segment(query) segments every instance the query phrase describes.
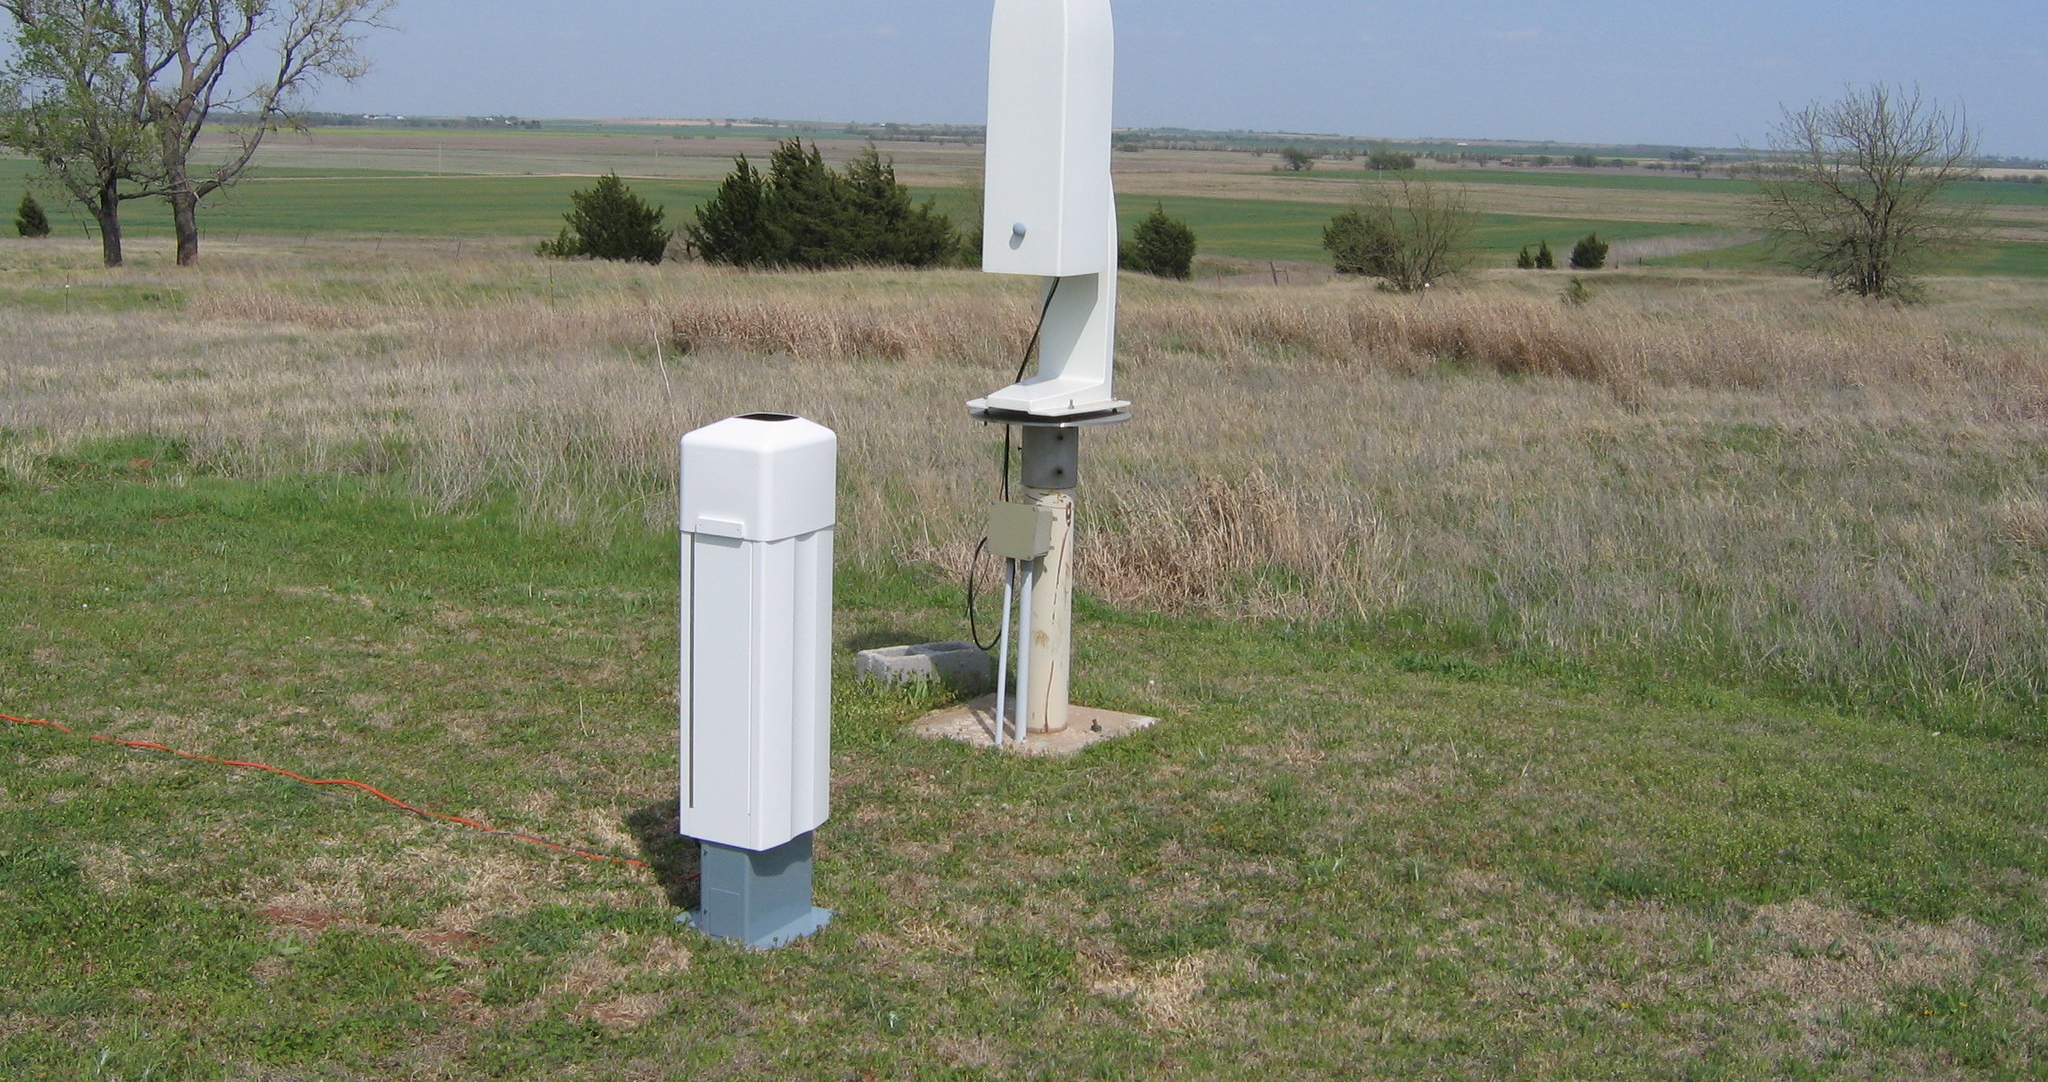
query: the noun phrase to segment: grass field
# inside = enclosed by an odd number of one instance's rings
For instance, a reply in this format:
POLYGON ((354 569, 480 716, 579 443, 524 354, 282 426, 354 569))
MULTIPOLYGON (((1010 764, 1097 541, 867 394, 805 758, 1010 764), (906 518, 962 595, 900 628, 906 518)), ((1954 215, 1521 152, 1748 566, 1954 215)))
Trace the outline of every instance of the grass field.
MULTIPOLYGON (((2029 277, 2048 276, 2048 244, 1989 240, 1967 251, 1946 256, 1936 264, 1942 272, 1953 274, 2029 277)), ((1651 259, 1650 263, 1658 266, 1712 268, 1728 270, 1746 269, 1764 271, 1777 266, 1769 244, 1759 241, 1750 241, 1738 245, 1651 259)))
MULTIPOLYGON (((531 132, 341 129, 271 139, 249 181, 202 207, 202 223, 211 236, 431 235, 455 238, 547 237, 558 228, 570 193, 607 169, 629 176, 644 199, 668 207, 671 224, 686 222, 741 152, 762 161, 782 131, 592 124, 579 128, 531 132)), ((1466 189, 1481 219, 1476 238, 1481 266, 1503 265, 1519 248, 1547 240, 1556 248, 1594 231, 1611 241, 1656 239, 1685 249, 1687 240, 1744 227, 1744 181, 1624 172, 1471 168, 1424 170, 1420 177, 1466 189)), ((1373 175, 1332 161, 1307 174, 1274 173, 1269 162, 1240 153, 1149 152, 1117 155, 1120 215, 1128 227, 1157 205, 1190 223, 1213 260, 1324 263, 1321 228, 1373 175)), ((2048 185, 1979 182, 1958 190, 1957 198, 1990 204, 1994 244, 1949 268, 1950 272, 2034 276, 2048 272, 2048 185)), ((971 189, 978 180, 978 147, 903 142, 885 147, 919 195, 932 197, 964 227, 975 212, 971 189)), ((123 210, 128 232, 144 244, 168 234, 168 214, 154 201, 133 201, 123 210)), ((1675 265, 1762 266, 1757 248, 1716 257, 1692 252, 1675 265)), ((45 200, 60 230, 88 236, 86 221, 53 197, 45 200)), ((26 185, 32 169, 28 162, 0 159, 0 186, 26 185)), ((858 142, 819 135, 834 158, 850 155, 858 142)))
POLYGON ((847 652, 861 644, 951 634, 953 597, 918 575, 840 573, 833 819, 820 833, 818 899, 839 915, 819 936, 772 955, 714 945, 672 923, 692 897, 689 854, 673 840, 673 564, 667 540, 595 543, 490 513, 448 519, 345 479, 238 481, 194 472, 172 444, 143 440, 91 444, 0 492, 11 534, 0 705, 98 732, 373 784, 411 802, 655 865, 623 868, 411 818, 366 797, 1 723, 0 1062, 13 1079, 484 1078, 1240 1078, 1250 1071, 1290 1078, 2033 1078, 2048 1059, 2047 844, 2035 816, 2048 765, 1999 743, 1673 683, 1614 682, 1593 669, 1399 648, 1304 629, 1082 609, 1081 696, 1162 716, 1161 728, 1064 764, 1013 760, 910 737, 902 724, 927 702, 866 694, 846 679, 847 652))
MULTIPOLYGON (((2038 1079, 2048 1061, 2048 376, 2048 290, 2011 242, 1910 309, 1856 304, 1749 265, 1707 193, 1524 184, 1526 213, 1487 212, 1494 252, 1594 229, 1656 263, 1585 275, 1578 303, 1560 303, 1567 275, 1481 270, 1461 287, 1405 298, 1317 274, 1123 280, 1117 379, 1138 419, 1086 438, 1075 698, 1162 718, 1161 726, 1062 763, 1015 760, 909 736, 908 721, 942 699, 865 690, 847 678, 854 649, 962 636, 962 582, 1002 455, 963 403, 1009 378, 1037 310, 1033 283, 963 271, 763 274, 536 259, 577 177, 513 175, 498 143, 468 142, 499 174, 433 177, 433 143, 395 134, 363 152, 395 173, 320 180, 328 162, 283 155, 211 226, 201 267, 179 270, 143 218, 130 267, 102 270, 91 239, 0 240, 0 711, 74 727, 0 725, 0 1077, 38 1080, 881 1078, 2038 1079), (689 428, 764 407, 809 415, 841 436, 833 817, 819 835, 819 902, 841 914, 821 935, 774 955, 731 951, 672 923, 694 893, 690 848, 675 837, 675 442, 689 428), (86 739, 92 733, 369 784, 420 806, 649 866, 599 862, 401 812, 368 796, 86 739)), ((1334 203, 1288 200, 1295 177, 1161 172, 1123 197, 1127 220, 1161 202, 1236 261, 1304 259, 1334 203)), ((650 136, 588 136, 655 171, 635 188, 677 210, 715 177, 650 136)), ((949 150, 918 152, 922 189, 960 201, 949 150)))
MULTIPOLYGON (((558 229, 571 192, 590 185, 587 177, 550 176, 292 175, 255 177, 207 208, 202 220, 210 238, 321 234, 472 237, 550 236, 558 229)), ((1322 259, 1321 232, 1334 212, 1327 206, 1266 200, 1120 196, 1120 218, 1132 224, 1160 205, 1195 228, 1205 254, 1235 259, 1312 261, 1322 259)), ((1709 227, 1487 214, 1475 237, 1491 259, 1546 238, 1563 245, 1596 229, 1613 240, 1703 232, 1709 227)), ((717 185, 710 181, 647 179, 633 181, 635 192, 649 202, 669 208, 671 222, 689 222, 689 209, 710 196, 717 185)), ((124 230, 143 244, 169 234, 168 212, 140 201, 124 214, 124 230)), ((971 197, 956 189, 921 190, 964 226, 974 212, 971 197)))

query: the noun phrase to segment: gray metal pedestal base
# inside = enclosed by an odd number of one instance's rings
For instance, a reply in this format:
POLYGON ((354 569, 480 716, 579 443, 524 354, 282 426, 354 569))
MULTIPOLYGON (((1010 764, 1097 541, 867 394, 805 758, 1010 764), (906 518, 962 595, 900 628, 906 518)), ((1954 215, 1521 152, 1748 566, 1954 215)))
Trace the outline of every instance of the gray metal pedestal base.
POLYGON ((832 913, 812 906, 813 836, 807 832, 776 848, 758 852, 701 841, 700 906, 678 919, 712 936, 732 940, 752 949, 774 948, 815 932, 829 922, 832 913))

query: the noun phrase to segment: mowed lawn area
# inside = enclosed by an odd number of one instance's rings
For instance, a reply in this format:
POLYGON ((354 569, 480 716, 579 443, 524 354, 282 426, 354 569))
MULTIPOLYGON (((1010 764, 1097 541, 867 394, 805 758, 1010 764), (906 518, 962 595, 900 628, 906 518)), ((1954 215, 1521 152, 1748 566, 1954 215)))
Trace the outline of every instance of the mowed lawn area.
POLYGON ((1062 763, 1012 759, 911 736, 905 723, 936 700, 862 690, 846 665, 858 645, 953 634, 955 593, 920 574, 840 573, 833 818, 819 834, 818 900, 839 916, 816 937, 767 955, 710 942, 672 921, 695 897, 692 853, 674 835, 674 548, 651 537, 620 544, 520 526, 502 514, 439 517, 344 478, 246 482, 192 471, 175 445, 125 440, 83 448, 0 490, 10 535, 0 577, 0 711, 63 721, 81 734, 0 722, 0 1062, 11 1079, 480 1078, 1439 1078, 1496 1079, 2036 1078, 2045 1063, 2048 843, 2038 827, 2048 765, 2030 748, 1679 683, 1619 681, 1591 668, 1398 646, 1337 630, 1141 616, 1083 601, 1079 696, 1161 716, 1160 728, 1062 763), (89 732, 366 783, 422 806, 652 866, 622 867, 407 815, 366 795, 86 740, 89 732))

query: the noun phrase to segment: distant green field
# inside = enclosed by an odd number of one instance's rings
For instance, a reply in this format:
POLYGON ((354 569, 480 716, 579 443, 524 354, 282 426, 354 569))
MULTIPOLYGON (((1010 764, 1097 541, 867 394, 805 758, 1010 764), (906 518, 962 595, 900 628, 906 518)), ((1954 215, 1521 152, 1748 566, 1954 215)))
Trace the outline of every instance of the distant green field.
MULTIPOLYGON (((1325 258, 1321 245, 1323 228, 1344 208, 1332 205, 1187 197, 1120 197, 1119 214, 1127 229, 1159 205, 1170 215, 1187 222, 1197 235, 1203 254, 1235 258, 1283 260, 1317 260, 1325 258)), ((1554 249, 1567 252, 1574 241, 1592 231, 1610 241, 1711 232, 1714 226, 1556 218, 1481 213, 1474 236, 1482 261, 1548 240, 1554 249)))
MULTIPOLYGON (((800 134, 792 129, 758 125, 739 124, 729 127, 705 125, 612 123, 596 121, 549 120, 537 129, 496 128, 376 126, 356 126, 315 128, 315 133, 350 139, 364 136, 413 138, 495 140, 510 136, 520 137, 549 136, 571 139, 593 135, 621 136, 643 136, 649 138, 770 138, 800 134)), ((803 135, 829 134, 805 129, 803 135)))
MULTIPOLYGON (((1702 178, 1683 175, 1645 175, 1637 173, 1546 172, 1509 168, 1417 170, 1409 175, 1439 183, 1472 185, 1495 184, 1566 188, 1682 192, 1700 194, 1743 194, 1749 190, 1749 180, 1723 177, 1702 178)), ((1948 194, 1954 201, 2013 206, 2048 206, 2048 184, 2008 181, 1979 181, 1957 185, 1948 194)), ((1374 170, 1352 168, 1316 169, 1308 178, 1353 184, 1376 179, 1374 170)))
POLYGON ((2025 206, 2048 206, 2048 184, 2002 181, 1981 181, 1959 185, 1952 190, 1952 196, 1958 201, 2000 205, 2025 206))
MULTIPOLYGON (((229 200, 211 210, 207 224, 215 231, 242 229, 256 233, 342 233, 447 235, 551 235, 560 227, 573 191, 591 186, 587 178, 538 176, 474 177, 385 177, 353 179, 257 179, 239 186, 229 200)), ((633 190, 646 201, 667 207, 671 222, 687 216, 688 209, 710 196, 716 185, 700 181, 644 179, 633 181, 633 190)))
MULTIPOLYGON (((572 191, 589 185, 588 179, 549 176, 441 177, 395 174, 309 176, 310 170, 292 169, 260 174, 202 207, 202 225, 213 236, 319 234, 546 237, 559 228, 572 191)), ((1119 215, 1127 231, 1158 205, 1191 225, 1207 255, 1244 259, 1305 260, 1321 259, 1321 230, 1341 208, 1326 204, 1205 198, 1125 196, 1119 199, 1119 215)), ((1555 247, 1595 230, 1610 240, 1698 232, 1705 226, 1483 215, 1476 239, 1484 250, 1508 253, 1546 239, 1555 247)), ((671 224, 689 221, 693 208, 716 191, 707 181, 643 179, 632 182, 637 194, 667 208, 671 224)), ((131 236, 148 239, 168 232, 168 214, 153 200, 137 200, 124 209, 124 226, 131 236)), ((918 190, 918 199, 930 197, 961 226, 972 227, 973 195, 962 189, 918 190)), ((78 214, 51 206, 58 228, 83 229, 78 214)), ((27 163, 5 162, 15 178, 25 178, 27 163)))
MULTIPOLYGON (((396 174, 301 179, 288 175, 257 176, 202 204, 202 228, 210 236, 320 234, 463 236, 552 236, 561 225, 573 191, 590 185, 585 177, 436 177, 396 174)), ((709 196, 716 186, 699 180, 634 180, 633 188, 644 200, 667 207, 671 222, 687 219, 691 208, 709 196)), ((142 239, 169 232, 169 212, 156 200, 136 200, 123 207, 124 233, 142 239)), ((45 198, 45 205, 59 231, 85 229, 85 218, 74 209, 45 198)))
MULTIPOLYGON (((298 167, 261 168, 229 193, 209 199, 202 207, 202 227, 215 238, 249 235, 409 235, 453 237, 550 236, 560 227, 572 191, 589 184, 586 178, 554 176, 435 176, 414 172, 298 167)), ((1741 188, 1740 181, 1683 177, 1494 170, 1422 170, 1424 178, 1476 186, 1480 218, 1475 237, 1482 265, 1498 262, 1521 248, 1547 241, 1560 253, 1590 231, 1610 241, 1702 233, 1716 228, 1707 223, 1673 224, 1485 213, 1484 186, 1506 184, 1595 189, 1726 194, 1741 188)), ((1321 230, 1341 208, 1335 204, 1178 196, 1128 196, 1119 197, 1119 213, 1126 232, 1157 205, 1194 228, 1204 255, 1235 259, 1321 261, 1321 230)), ((1954 262, 1956 273, 2048 276, 2048 245, 1999 242, 1954 262)), ((634 179, 636 193, 668 210, 670 224, 681 225, 716 188, 708 179, 634 179)), ((1960 187, 1955 198, 2004 206, 2048 205, 2048 185, 1986 181, 1960 187)), ((1759 244, 1650 261, 1665 265, 1711 267, 1768 266, 1759 244)), ((135 200, 124 206, 123 224, 129 236, 146 241, 169 233, 168 213, 156 200, 135 200)), ((976 200, 965 188, 919 189, 918 199, 930 197, 963 228, 971 228, 976 200)), ((31 162, 0 158, 0 202, 11 208, 10 190, 25 190, 35 171, 31 162)), ((52 195, 42 199, 60 234, 91 235, 88 219, 52 195)), ((1312 178, 1347 185, 1371 175, 1365 170, 1328 170, 1312 178)), ((445 134, 462 137, 496 134, 450 129, 445 134)), ((575 131, 554 130, 567 139, 575 131)))
MULTIPOLYGON (((1547 187, 1584 188, 1722 194, 1744 190, 1747 182, 1721 178, 1700 178, 1688 176, 1627 174, 1618 173, 1550 172, 1506 168, 1415 170, 1407 175, 1414 178, 1447 184, 1508 184, 1547 187)), ((1374 179, 1378 176, 1372 169, 1314 169, 1309 178, 1354 184, 1374 179)))
MULTIPOLYGON (((1931 268, 1935 273, 2027 277, 2048 277, 2048 245, 2001 241, 1993 241, 1936 262, 1931 268)), ((1758 241, 1732 247, 1646 260, 1649 265, 1709 269, 1765 269, 1777 266, 1766 242, 1758 241)))

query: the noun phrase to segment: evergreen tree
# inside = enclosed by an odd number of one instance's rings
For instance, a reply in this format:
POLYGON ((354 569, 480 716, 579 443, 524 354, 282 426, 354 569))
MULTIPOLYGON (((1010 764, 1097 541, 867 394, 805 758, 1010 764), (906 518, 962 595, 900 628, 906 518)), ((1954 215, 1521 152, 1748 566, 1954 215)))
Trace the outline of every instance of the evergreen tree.
POLYGON ((1526 244, 1519 251, 1515 264, 1517 268, 1525 270, 1532 269, 1536 266, 1535 261, 1526 244))
POLYGON ((697 210, 697 221, 688 227, 689 240, 706 261, 743 267, 821 269, 864 264, 930 266, 952 261, 959 249, 959 237, 949 217, 937 212, 931 200, 915 205, 908 190, 897 180, 893 166, 870 145, 841 172, 828 168, 817 148, 793 139, 779 143, 763 176, 742 155, 716 195, 697 210))
POLYGON ((1554 255, 1549 247, 1546 239, 1540 243, 1539 248, 1534 258, 1535 269, 1547 270, 1554 269, 1556 265, 1554 255))
POLYGON ((788 238, 779 265, 808 269, 823 269, 849 264, 857 230, 845 182, 826 165, 814 143, 807 151, 799 139, 784 140, 771 156, 767 180, 773 219, 788 238))
POLYGON ((1575 244, 1569 258, 1570 266, 1575 269, 1599 269, 1604 266, 1610 247, 1608 243, 1599 240, 1596 234, 1590 233, 1575 244))
POLYGON ((766 181, 743 154, 737 157, 734 171, 726 177, 715 195, 696 210, 696 221, 686 227, 688 239, 700 257, 713 263, 744 267, 769 267, 782 265, 789 240, 775 222, 766 181))
POLYGON ((1323 247, 1332 254, 1336 271, 1340 274, 1386 276, 1391 273, 1399 240, 1393 234, 1391 221, 1376 214, 1370 217, 1357 208, 1338 214, 1324 230, 1323 247))
POLYGON ((30 194, 25 193, 19 206, 15 224, 19 235, 26 238, 36 238, 47 237, 51 232, 51 226, 46 214, 30 194))
POLYGON ((1192 263, 1197 247, 1197 239, 1192 229, 1184 222, 1165 215, 1162 205, 1155 205, 1155 211, 1137 226, 1131 244, 1127 247, 1120 247, 1119 262, 1121 268, 1159 276, 1185 280, 1191 276, 1192 263))
POLYGON ((537 248, 538 254, 561 257, 586 256, 599 259, 660 263, 673 232, 661 226, 665 208, 648 206, 613 172, 599 178, 594 188, 571 193, 572 210, 565 215, 567 225, 553 241, 543 241, 537 248))
POLYGON ((844 184, 852 241, 848 254, 854 262, 882 265, 931 266, 950 261, 960 241, 950 218, 937 212, 931 199, 914 206, 908 189, 897 181, 892 162, 883 161, 873 144, 868 146, 844 170, 844 184))

